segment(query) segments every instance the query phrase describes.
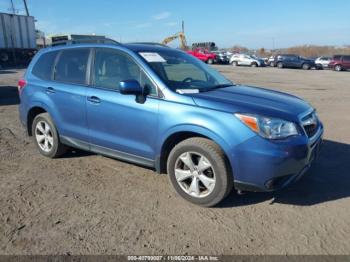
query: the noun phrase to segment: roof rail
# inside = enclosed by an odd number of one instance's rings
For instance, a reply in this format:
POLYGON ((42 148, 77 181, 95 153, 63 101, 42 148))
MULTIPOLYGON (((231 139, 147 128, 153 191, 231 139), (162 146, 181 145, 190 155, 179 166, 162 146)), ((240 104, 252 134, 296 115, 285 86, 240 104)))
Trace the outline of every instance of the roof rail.
POLYGON ((103 38, 105 39, 82 39, 70 40, 66 40, 56 41, 51 44, 51 46, 67 45, 80 44, 98 44, 96 43, 105 44, 120 45, 122 44, 114 40, 107 38, 103 38))

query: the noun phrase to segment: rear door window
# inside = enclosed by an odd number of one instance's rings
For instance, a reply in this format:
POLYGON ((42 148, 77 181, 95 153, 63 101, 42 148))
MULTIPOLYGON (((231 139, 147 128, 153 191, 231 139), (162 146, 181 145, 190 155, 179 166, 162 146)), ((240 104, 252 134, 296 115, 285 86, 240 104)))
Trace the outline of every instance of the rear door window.
POLYGON ((56 81, 74 84, 86 84, 86 76, 88 64, 88 60, 90 51, 90 49, 86 48, 80 49, 70 49, 62 51, 60 55, 59 60, 56 65, 55 68, 54 78, 56 81))
POLYGON ((32 70, 32 74, 39 78, 43 80, 51 80, 52 75, 52 71, 56 57, 58 53, 58 51, 53 51, 55 52, 51 52, 45 53, 39 57, 38 61, 37 61, 32 70))

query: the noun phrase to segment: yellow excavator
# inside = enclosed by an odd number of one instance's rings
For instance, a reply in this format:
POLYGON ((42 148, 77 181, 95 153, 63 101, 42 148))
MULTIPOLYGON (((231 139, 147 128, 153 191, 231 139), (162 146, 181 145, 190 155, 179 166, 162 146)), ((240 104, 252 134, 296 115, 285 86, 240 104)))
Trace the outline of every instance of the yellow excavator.
POLYGON ((187 44, 186 38, 184 33, 183 32, 179 32, 174 35, 170 36, 166 38, 162 41, 162 44, 166 45, 172 41, 176 39, 179 39, 180 41, 180 48, 184 50, 186 50, 188 49, 187 44))

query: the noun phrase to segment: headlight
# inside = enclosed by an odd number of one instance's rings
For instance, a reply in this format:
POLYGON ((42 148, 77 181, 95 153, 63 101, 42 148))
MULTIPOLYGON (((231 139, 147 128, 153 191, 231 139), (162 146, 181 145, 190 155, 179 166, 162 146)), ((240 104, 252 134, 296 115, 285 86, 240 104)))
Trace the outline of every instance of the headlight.
POLYGON ((238 113, 234 115, 251 129, 263 137, 270 139, 280 139, 299 134, 297 127, 293 122, 286 121, 281 119, 265 117, 255 115, 245 114, 238 114, 238 113))

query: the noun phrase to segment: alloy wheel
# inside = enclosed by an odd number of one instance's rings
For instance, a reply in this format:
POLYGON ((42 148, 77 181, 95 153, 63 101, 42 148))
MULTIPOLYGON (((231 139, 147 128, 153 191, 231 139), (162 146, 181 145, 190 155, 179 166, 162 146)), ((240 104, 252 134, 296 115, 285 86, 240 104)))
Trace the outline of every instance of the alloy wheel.
POLYGON ((201 154, 196 152, 185 152, 178 157, 175 163, 175 177, 178 184, 182 190, 192 197, 201 198, 208 196, 214 189, 216 181, 216 178, 214 170, 209 160, 201 154))
POLYGON ((35 129, 35 136, 38 146, 39 144, 40 149, 44 151, 45 152, 50 152, 52 149, 54 145, 54 141, 53 134, 50 127, 48 123, 44 121, 39 121, 36 126, 35 129))
POLYGON ((342 69, 343 68, 339 65, 336 65, 335 68, 336 71, 341 71, 342 69))

